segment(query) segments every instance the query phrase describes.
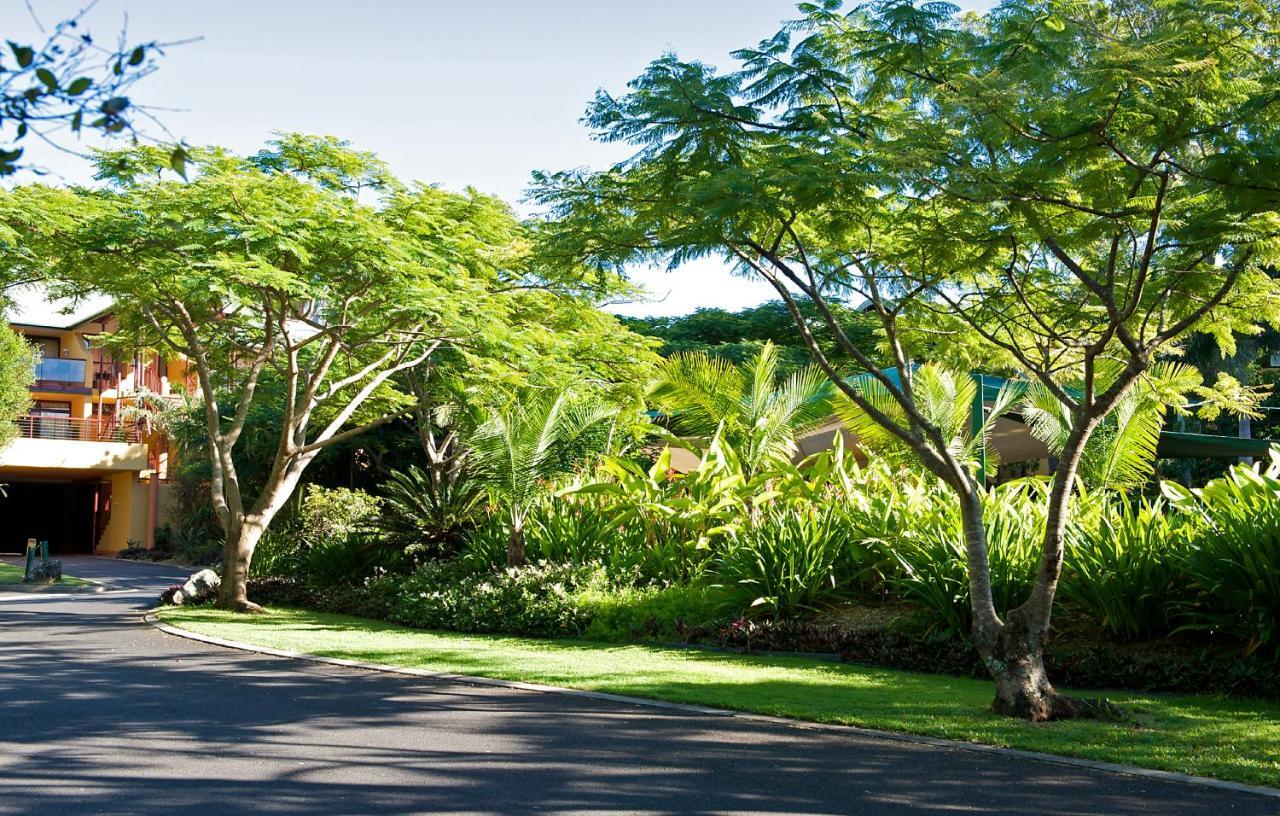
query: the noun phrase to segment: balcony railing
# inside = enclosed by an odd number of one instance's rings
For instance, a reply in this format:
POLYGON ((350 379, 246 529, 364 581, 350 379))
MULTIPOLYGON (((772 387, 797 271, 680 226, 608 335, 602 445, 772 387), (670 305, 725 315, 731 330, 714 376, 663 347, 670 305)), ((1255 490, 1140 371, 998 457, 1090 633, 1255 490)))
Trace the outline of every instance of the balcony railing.
POLYGON ((77 418, 61 416, 39 415, 22 416, 18 421, 19 434, 21 438, 95 442, 139 442, 142 438, 141 430, 135 426, 124 427, 112 419, 98 418, 77 418))
POLYGON ((86 379, 86 361, 82 359, 70 358, 42 358, 35 366, 35 377, 37 386, 85 387, 86 379))

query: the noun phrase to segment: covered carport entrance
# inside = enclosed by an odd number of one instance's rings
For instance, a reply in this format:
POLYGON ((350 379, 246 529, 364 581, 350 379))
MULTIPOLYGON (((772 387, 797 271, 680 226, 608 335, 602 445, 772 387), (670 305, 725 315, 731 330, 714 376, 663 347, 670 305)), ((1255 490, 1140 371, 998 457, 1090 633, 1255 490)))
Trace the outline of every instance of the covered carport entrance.
POLYGON ((19 553, 24 550, 28 539, 48 541, 51 554, 61 555, 92 554, 101 533, 109 506, 107 485, 97 478, 87 480, 49 479, 27 479, 3 477, 4 495, 0 497, 0 553, 19 553))

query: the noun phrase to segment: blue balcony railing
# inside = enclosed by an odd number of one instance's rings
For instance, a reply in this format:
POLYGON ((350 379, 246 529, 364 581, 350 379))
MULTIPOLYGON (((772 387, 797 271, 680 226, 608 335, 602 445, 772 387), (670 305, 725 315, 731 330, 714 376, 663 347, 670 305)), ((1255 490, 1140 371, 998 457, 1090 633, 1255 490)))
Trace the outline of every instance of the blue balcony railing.
POLYGON ((38 384, 53 384, 85 387, 86 379, 86 361, 82 359, 68 358, 42 358, 36 365, 35 377, 38 384))

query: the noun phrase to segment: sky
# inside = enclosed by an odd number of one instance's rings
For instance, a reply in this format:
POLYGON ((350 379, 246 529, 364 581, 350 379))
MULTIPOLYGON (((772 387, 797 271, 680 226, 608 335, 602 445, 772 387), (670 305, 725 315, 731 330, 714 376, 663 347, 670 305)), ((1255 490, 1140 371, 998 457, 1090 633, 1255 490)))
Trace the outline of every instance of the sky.
MULTIPOLYGON (((133 88, 133 99, 152 108, 174 136, 193 144, 218 144, 243 152, 255 151, 276 130, 336 135, 381 156, 399 177, 459 189, 469 185, 508 200, 524 215, 532 210, 520 201, 533 171, 604 166, 627 155, 626 146, 595 143, 579 118, 598 87, 617 93, 652 60, 668 50, 715 65, 730 66, 729 51, 757 43, 795 15, 793 0, 488 0, 484 2, 417 0, 98 0, 85 23, 98 40, 111 39, 126 25, 131 41, 201 39, 169 49, 156 72, 133 88)), ((704 260, 676 270, 634 269, 631 276, 649 290, 648 301, 610 306, 619 313, 677 315, 705 305, 737 310, 772 298, 770 286, 732 275, 719 261, 704 260)), ((50 170, 47 181, 85 182, 90 178, 84 160, 28 142, 27 159, 50 170)), ((23 0, 0 0, 0 23, 5 37, 30 42, 39 38, 23 0)), ((83 0, 32 0, 32 6, 46 27, 81 8, 83 0)))

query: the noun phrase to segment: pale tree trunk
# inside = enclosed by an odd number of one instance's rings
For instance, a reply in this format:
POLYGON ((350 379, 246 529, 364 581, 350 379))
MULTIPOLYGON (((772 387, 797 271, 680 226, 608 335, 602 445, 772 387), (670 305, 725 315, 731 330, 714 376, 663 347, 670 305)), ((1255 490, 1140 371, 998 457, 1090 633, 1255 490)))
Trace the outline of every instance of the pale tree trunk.
POLYGON ((239 612, 260 612, 262 608, 248 599, 247 586, 250 565, 254 551, 266 528, 266 524, 256 520, 252 521, 246 520, 233 535, 228 536, 224 545, 223 572, 217 605, 221 608, 239 612))
POLYGON ((228 531, 224 549, 223 573, 218 602, 219 607, 239 612, 262 612, 261 607, 249 600, 247 590, 249 571, 255 549, 264 533, 295 491, 303 473, 316 454, 314 452, 291 458, 284 465, 273 470, 253 510, 228 531))
POLYGON ((1049 679, 1044 660, 1044 649, 1049 630, 1054 600, 1063 562, 1066 528, 1076 472, 1086 443, 1098 420, 1094 418, 1079 424, 1067 442, 1050 490, 1040 564, 1031 594, 1027 601, 1009 612, 994 630, 981 631, 975 611, 974 644, 995 683, 994 712, 1035 722, 1085 717, 1120 716, 1119 709, 1104 701, 1066 697, 1056 691, 1049 679))

